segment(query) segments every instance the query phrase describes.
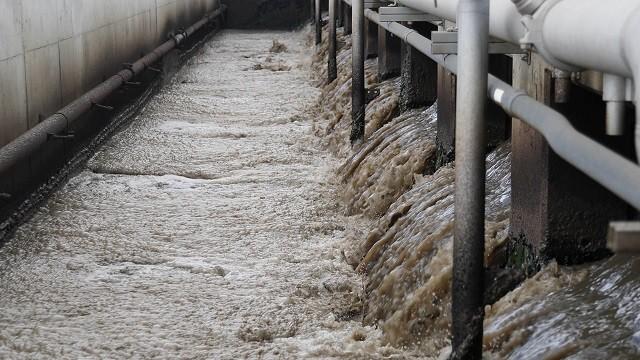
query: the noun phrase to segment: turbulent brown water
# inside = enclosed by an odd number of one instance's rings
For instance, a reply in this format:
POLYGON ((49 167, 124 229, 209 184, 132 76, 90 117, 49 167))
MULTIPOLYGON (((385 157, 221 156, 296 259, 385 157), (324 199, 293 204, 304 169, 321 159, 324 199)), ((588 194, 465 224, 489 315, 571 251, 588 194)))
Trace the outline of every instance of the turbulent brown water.
MULTIPOLYGON (((366 62, 367 83, 382 93, 367 106, 367 140, 354 150, 348 143, 350 127, 350 38, 340 34, 339 78, 326 85, 326 41, 310 59, 309 32, 269 32, 225 31, 206 45, 146 107, 130 127, 115 136, 0 249, 0 358, 192 358, 197 359, 278 358, 446 358, 449 352, 451 256, 453 217, 453 169, 451 164, 425 176, 434 155, 436 106, 398 114, 398 79, 378 81, 375 58, 366 62)), ((640 259, 616 256, 599 263, 569 268, 552 263, 486 309, 484 356, 491 359, 561 359, 637 358, 640 354, 640 259)), ((510 148, 504 143, 488 155, 486 264, 507 237, 510 202, 510 148)))
MULTIPOLYGON (((398 346, 415 347, 426 356, 444 358, 449 354, 450 286, 452 265, 453 193, 454 171, 450 165, 439 169, 431 176, 422 175, 434 155, 436 108, 412 110, 398 116, 385 107, 367 106, 367 139, 364 144, 350 153, 345 148, 349 124, 350 50, 346 45, 338 57, 340 75, 336 82, 322 85, 325 96, 320 102, 321 115, 318 135, 325 136, 327 145, 347 158, 336 174, 343 183, 343 197, 348 213, 360 213, 374 219, 383 214, 368 234, 355 231, 345 240, 344 249, 346 260, 365 275, 363 319, 365 324, 381 328, 386 342, 398 346), (371 119, 384 119, 381 125, 371 119)), ((636 358, 640 355, 640 280, 637 275, 640 260, 616 256, 600 263, 575 268, 561 267, 552 263, 516 289, 486 308, 484 357, 500 359, 619 358, 636 358)), ((510 195, 510 150, 508 144, 503 144, 487 156, 487 188, 486 263, 491 264, 494 253, 508 238, 510 195)), ((399 94, 397 79, 377 84, 375 63, 368 59, 366 69, 369 86, 379 86, 399 94)), ((326 40, 314 62, 317 74, 326 75, 320 69, 326 66, 326 40)), ((350 38, 339 33, 340 42, 349 44, 350 38)), ((384 101, 397 102, 397 97, 390 95, 384 101)))
POLYGON ((115 136, 25 224, 0 251, 0 359, 77 358, 165 358, 169 359, 310 358, 354 358, 411 357, 413 352, 385 345, 380 330, 360 322, 362 278, 344 261, 341 246, 349 228, 365 227, 366 220, 344 217, 337 188, 332 181, 333 170, 340 164, 321 147, 312 132, 312 121, 306 110, 321 95, 309 76, 309 52, 304 33, 224 31, 207 44, 147 106, 129 128, 115 136))

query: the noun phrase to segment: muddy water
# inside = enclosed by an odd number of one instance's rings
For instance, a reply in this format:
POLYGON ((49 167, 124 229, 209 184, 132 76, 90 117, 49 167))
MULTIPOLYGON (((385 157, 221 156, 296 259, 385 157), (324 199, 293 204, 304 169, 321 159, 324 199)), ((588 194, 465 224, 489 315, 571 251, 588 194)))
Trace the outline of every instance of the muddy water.
MULTIPOLYGON (((428 162, 433 158, 435 109, 417 109, 398 115, 370 105, 367 109, 368 138, 362 146, 351 151, 345 150, 350 117, 349 38, 339 34, 339 40, 347 44, 338 56, 340 76, 334 84, 319 83, 325 96, 317 105, 322 113, 314 127, 326 146, 346 158, 336 175, 343 183, 343 201, 348 212, 375 220, 369 232, 353 230, 347 237, 343 246, 347 261, 365 276, 363 323, 381 328, 385 342, 415 349, 426 357, 447 358, 449 351, 451 256, 453 220, 453 168, 447 166, 428 176, 422 176, 428 162), (386 119, 381 123, 369 120, 376 118, 386 119)), ((486 308, 484 357, 492 359, 561 359, 640 358, 640 279, 638 275, 640 263, 637 259, 619 255, 599 263, 570 268, 551 263, 536 275, 486 308)), ((500 254, 500 246, 507 239, 510 202, 510 152, 508 144, 503 144, 487 156, 487 187, 486 264, 491 265, 500 254)), ((366 66, 368 85, 386 87, 398 93, 397 82, 390 80, 378 84, 376 63, 368 59, 366 66)), ((313 61, 317 74, 324 75, 326 43, 313 61)), ((389 94, 384 101, 392 103, 398 99, 389 94)))
POLYGON ((344 358, 411 357, 413 350, 401 350, 385 345, 381 331, 360 322, 362 278, 345 262, 341 245, 348 229, 363 227, 365 220, 344 216, 338 189, 331 179, 339 162, 317 144, 306 109, 321 94, 309 77, 306 38, 302 33, 287 33, 226 31, 216 37, 146 107, 132 125, 109 141, 67 185, 57 192, 0 252, 0 358, 169 358, 220 359, 255 358, 344 358))
MULTIPOLYGON (((451 252, 453 217, 453 170, 450 165, 424 176, 434 150, 435 107, 397 114, 398 80, 377 80, 375 59, 366 63, 368 86, 380 88, 382 94, 367 107, 367 141, 354 150, 347 144, 350 121, 349 38, 340 35, 339 80, 325 85, 325 45, 312 60, 307 34, 226 31, 207 45, 146 107, 131 127, 114 137, 0 251, 0 358, 446 358, 449 352, 451 252)), ((573 268, 550 265, 486 309, 484 356, 491 359, 632 358, 640 357, 640 263, 637 259, 617 256, 599 263, 573 268)), ((486 263, 507 236, 510 203, 509 148, 506 143, 488 154, 486 263)))

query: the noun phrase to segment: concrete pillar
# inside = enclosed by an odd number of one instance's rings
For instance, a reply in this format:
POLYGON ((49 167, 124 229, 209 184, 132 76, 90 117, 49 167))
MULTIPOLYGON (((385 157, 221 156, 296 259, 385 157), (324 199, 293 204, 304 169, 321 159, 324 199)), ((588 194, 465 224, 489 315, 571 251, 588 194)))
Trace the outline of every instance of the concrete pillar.
POLYGON ((365 22, 365 32, 366 36, 365 43, 365 53, 366 59, 374 58, 378 56, 378 25, 366 19, 365 22))
MULTIPOLYGON (((438 100, 438 114, 435 169, 434 170, 454 160, 455 142, 456 85, 456 75, 438 65, 438 82, 437 86, 438 100)), ((511 129, 511 118, 498 106, 489 99, 486 107, 487 137, 487 145, 489 151, 510 137, 511 129)), ((512 66, 510 57, 503 55, 491 55, 489 62, 489 72, 510 84, 512 80, 512 66)))
MULTIPOLYGON (((608 221, 628 219, 632 212, 628 205, 556 155, 549 147, 545 139, 536 130, 514 118, 512 132, 512 202, 510 235, 512 239, 510 261, 527 269, 534 268, 539 262, 554 258, 563 264, 574 264, 597 259, 607 254, 605 247, 608 221)), ((535 55, 531 64, 514 57, 514 85, 564 114, 578 130, 633 159, 633 131, 629 128, 626 136, 614 138, 605 136, 605 107, 601 97, 573 84, 569 101, 566 105, 554 103, 554 81, 551 76, 552 70, 535 55)))
POLYGON ((365 58, 365 43, 366 35, 364 9, 364 0, 353 0, 352 5, 352 23, 353 27, 352 42, 352 129, 350 139, 352 144, 356 144, 363 141, 365 132, 365 112, 366 106, 365 81, 366 83, 364 66, 365 58))
MULTIPOLYGON (((402 60, 401 73, 400 110, 405 111, 409 109, 424 106, 428 106, 434 103, 437 97, 437 64, 427 57, 404 42, 401 43, 401 62, 402 60)), ((431 23, 419 22, 409 26, 418 32, 430 38, 430 32, 436 28, 431 23)))
POLYGON ((436 160, 434 172, 438 168, 453 161, 455 156, 455 136, 456 92, 456 75, 441 66, 438 66, 437 101, 438 105, 437 112, 436 160))
POLYGON ((401 67, 401 59, 400 55, 401 49, 401 40, 397 37, 380 26, 378 29, 378 75, 380 80, 384 80, 390 78, 400 75, 401 67))
POLYGON ((349 36, 352 32, 352 11, 350 6, 345 3, 343 3, 343 22, 344 34, 349 36))

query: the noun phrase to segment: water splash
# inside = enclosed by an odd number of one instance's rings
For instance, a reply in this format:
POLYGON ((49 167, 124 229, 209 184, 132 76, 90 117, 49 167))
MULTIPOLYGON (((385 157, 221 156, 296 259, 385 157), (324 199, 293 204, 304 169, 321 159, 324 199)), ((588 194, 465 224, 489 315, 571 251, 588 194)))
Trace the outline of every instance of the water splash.
MULTIPOLYGON (((395 110, 381 127, 375 126, 368 132, 368 139, 361 147, 348 151, 348 138, 350 99, 350 54, 345 50, 339 53, 340 73, 338 80, 330 85, 319 82, 324 95, 319 104, 320 113, 314 128, 319 136, 328 139, 325 144, 346 161, 336 172, 345 187, 343 198, 348 214, 362 213, 372 218, 382 215, 369 232, 361 228, 349 231, 343 245, 344 256, 350 264, 366 275, 363 310, 364 323, 382 328, 386 342, 395 346, 414 347, 427 356, 445 358, 449 355, 450 297, 452 250, 454 172, 451 165, 441 168, 432 175, 420 176, 433 153, 435 109, 413 110, 395 117, 395 110)), ((640 356, 640 282, 638 277, 640 260, 619 255, 602 262, 578 267, 562 267, 553 262, 509 293, 486 307, 484 346, 484 357, 490 359, 559 359, 608 358, 633 359, 640 356)), ((502 254, 502 246, 508 238, 510 202, 510 153, 508 144, 503 144, 487 157, 487 182, 485 264, 491 266, 502 254)), ((323 69, 327 46, 323 44, 314 63, 317 69, 323 69)), ((375 63, 370 60, 365 63, 368 81, 375 81, 375 63)), ((324 76, 323 70, 317 70, 318 80, 324 76)), ((368 114, 375 114, 375 110, 367 108, 368 114)), ((340 37, 349 44, 349 37, 340 37)))

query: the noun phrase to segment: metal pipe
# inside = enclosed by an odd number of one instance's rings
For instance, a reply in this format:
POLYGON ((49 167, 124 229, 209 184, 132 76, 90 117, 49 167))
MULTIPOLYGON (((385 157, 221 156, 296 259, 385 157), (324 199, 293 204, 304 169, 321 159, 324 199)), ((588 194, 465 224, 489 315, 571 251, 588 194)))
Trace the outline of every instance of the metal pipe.
POLYGON ((321 5, 321 0, 315 0, 315 44, 317 45, 321 44, 322 40, 322 26, 321 5))
POLYGON ((352 3, 352 129, 350 139, 352 144, 356 144, 364 140, 365 128, 365 109, 366 105, 365 90, 365 71, 364 67, 365 55, 365 29, 364 0, 353 0, 352 3))
POLYGON ((453 258, 452 303, 452 359, 481 359, 484 310, 483 304, 484 284, 484 231, 485 209, 485 158, 486 136, 485 108, 487 91, 489 22, 489 0, 461 0, 458 9, 458 63, 456 121, 455 170, 455 212, 453 258))
MULTIPOLYGON (((490 34, 503 40, 514 43, 530 43, 549 63, 566 70, 592 69, 623 76, 633 76, 632 64, 637 64, 640 47, 636 40, 640 21, 640 3, 636 0, 619 0, 612 2, 597 0, 527 1, 515 0, 522 12, 509 0, 491 0, 490 34), (605 29, 596 24, 608 24, 605 29)), ((414 0, 396 0, 400 4, 444 18, 451 21, 456 21, 456 11, 459 0, 432 1, 414 0)))
MULTIPOLYGON (((562 158, 628 203, 640 211, 640 191, 638 191, 637 179, 640 179, 640 167, 634 163, 577 131, 563 115, 528 96, 523 92, 514 88, 492 75, 488 75, 488 96, 507 112, 527 123, 541 133, 555 152, 562 158)), ((412 30, 396 22, 380 22, 377 13, 367 9, 366 16, 370 19, 396 35, 453 73, 457 73, 457 55, 434 55, 431 51, 431 41, 412 30)), ((637 92, 634 97, 638 99, 637 92)))
MULTIPOLYGON (((490 0, 491 5, 490 22, 490 34, 503 40, 517 44, 525 33, 525 29, 521 21, 521 15, 510 0, 490 0)), ((457 10, 460 0, 445 0, 435 1, 413 0, 397 0, 396 2, 404 6, 408 7, 441 17, 444 19, 455 22, 457 18, 457 10)))
POLYGON ((216 10, 191 26, 170 39, 146 55, 89 91, 0 149, 0 173, 3 173, 40 148, 49 140, 52 135, 56 135, 66 131, 71 123, 79 118, 95 106, 101 103, 116 90, 156 62, 190 36, 212 20, 223 14, 226 6, 222 5, 216 10))
POLYGON ((571 0, 553 1, 547 0, 531 17, 531 23, 539 33, 531 35, 537 50, 551 63, 559 62, 586 69, 592 69, 622 76, 631 76, 633 70, 628 51, 638 48, 637 39, 638 33, 630 33, 629 27, 633 27, 633 22, 640 22, 640 3, 636 0, 618 0, 611 2, 596 0, 571 0), (632 43, 624 43, 629 37, 633 38, 632 43), (607 24, 605 28, 598 24, 607 24))
POLYGON ((337 4, 338 0, 329 0, 329 38, 328 61, 328 82, 330 83, 334 81, 337 77, 337 37, 336 30, 337 26, 336 21, 336 16, 337 4))
POLYGON ((603 99, 606 103, 606 135, 615 136, 623 135, 624 129, 625 106, 626 92, 626 79, 616 75, 604 74, 603 83, 603 99))
POLYGON ((554 103, 561 104, 568 103, 570 99, 572 82, 571 79, 571 72, 555 68, 552 73, 553 82, 554 90, 554 103))

